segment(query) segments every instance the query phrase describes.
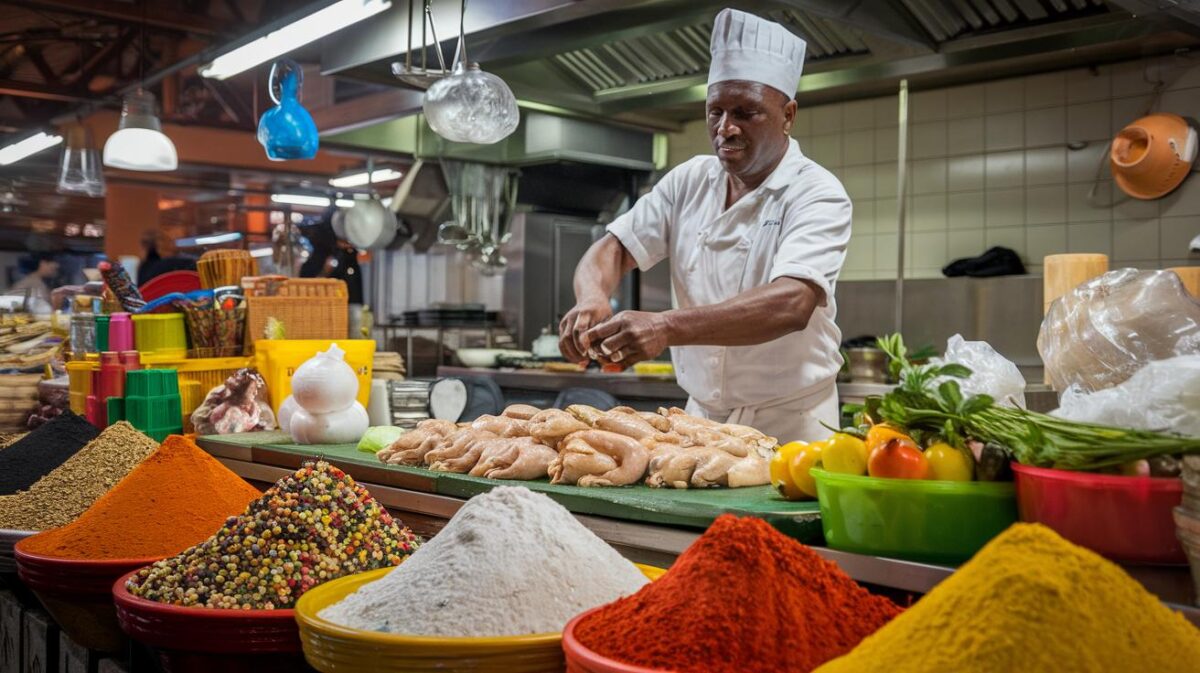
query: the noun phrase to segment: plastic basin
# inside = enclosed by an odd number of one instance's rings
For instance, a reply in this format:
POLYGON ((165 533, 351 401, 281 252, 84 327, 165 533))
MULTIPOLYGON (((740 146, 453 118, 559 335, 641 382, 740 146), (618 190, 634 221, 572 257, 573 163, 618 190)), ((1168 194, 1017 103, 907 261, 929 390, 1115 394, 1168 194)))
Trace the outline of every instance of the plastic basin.
POLYGON ((1172 512, 1182 501, 1182 480, 1174 478, 1135 477, 1078 472, 1014 464, 1020 514, 1022 521, 1043 523, 1072 542, 1090 549, 1114 561, 1151 564, 1185 564, 1187 560, 1182 546, 1176 535, 1172 512))
POLYGON ((129 637, 151 648, 166 673, 203 673, 214 671, 229 673, 264 673, 309 670, 304 661, 293 610, 233 610, 174 606, 133 596, 126 588, 126 582, 137 570, 125 574, 110 585, 119 625, 129 637))
POLYGON ((562 637, 562 647, 565 658, 567 673, 671 673, 663 669, 654 669, 622 663, 595 653, 580 643, 574 635, 575 628, 582 620, 604 606, 600 606, 584 613, 571 620, 565 628, 562 637))
MULTIPOLYGON (((387 568, 344 577, 313 588, 300 598, 295 611, 305 655, 310 665, 323 673, 382 671, 403 671, 407 673, 450 671, 457 673, 560 673, 563 669, 562 633, 553 633, 503 637, 444 637, 410 636, 353 629, 332 623, 319 617, 318 613, 326 607, 339 601, 365 584, 378 580, 393 569, 387 568)), ((661 576, 666 570, 639 565, 639 569, 652 581, 661 576)))
POLYGON ((22 541, 14 547, 19 577, 34 594, 54 619, 75 642, 87 648, 105 652, 121 652, 127 642, 117 621, 111 590, 114 580, 131 571, 152 563, 158 559, 83 560, 58 558, 25 552, 22 541))
POLYGON ((991 539, 1018 520, 1014 484, 1005 482, 960 482, 925 480, 887 479, 835 473, 813 468, 826 544, 831 548, 857 553, 944 564, 957 564, 967 560, 991 539))

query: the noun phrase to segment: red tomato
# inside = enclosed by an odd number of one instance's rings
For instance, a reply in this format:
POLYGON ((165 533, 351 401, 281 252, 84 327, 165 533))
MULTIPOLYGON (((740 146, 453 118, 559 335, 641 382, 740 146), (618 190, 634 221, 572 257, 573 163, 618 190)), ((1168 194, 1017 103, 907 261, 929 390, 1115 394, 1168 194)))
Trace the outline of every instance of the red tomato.
POLYGON ((868 474, 872 477, 904 479, 928 479, 930 470, 928 462, 918 446, 911 440, 904 438, 893 438, 872 451, 868 460, 868 474))

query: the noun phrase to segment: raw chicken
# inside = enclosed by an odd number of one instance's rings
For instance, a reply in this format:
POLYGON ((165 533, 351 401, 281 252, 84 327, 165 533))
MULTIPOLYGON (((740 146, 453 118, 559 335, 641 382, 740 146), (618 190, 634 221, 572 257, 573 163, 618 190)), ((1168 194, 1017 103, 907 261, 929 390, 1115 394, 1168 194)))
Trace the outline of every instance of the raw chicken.
POLYGON ((465 428, 444 439, 441 445, 426 454, 426 460, 431 470, 448 472, 465 473, 470 471, 477 463, 484 447, 486 440, 499 438, 493 433, 465 428))
POLYGON ((614 432, 640 441, 649 438, 655 438, 662 434, 656 428, 645 421, 639 415, 610 411, 599 416, 594 423, 595 429, 614 432))
POLYGON ((645 483, 652 487, 687 488, 705 488, 719 486, 737 487, 761 485, 769 482, 769 463, 756 455, 738 458, 722 450, 705 446, 682 447, 661 443, 656 446, 649 463, 649 475, 645 483))
POLYGON ((768 436, 756 429, 745 425, 721 423, 712 420, 689 415, 683 410, 676 407, 668 409, 660 408, 659 413, 668 419, 674 430, 683 434, 701 434, 701 430, 706 429, 738 439, 750 449, 755 449, 759 455, 769 458, 770 454, 778 445, 778 439, 768 436))
POLYGON ((660 432, 665 433, 671 431, 670 422, 663 416, 654 412, 639 411, 627 406, 618 406, 610 410, 610 413, 614 412, 637 416, 660 432))
POLYGON ((519 438, 486 440, 478 462, 470 472, 471 476, 480 476, 493 479, 518 479, 525 480, 540 479, 547 476, 550 464, 558 456, 554 450, 528 437, 519 438))
POLYGON ((514 404, 509 406, 502 412, 502 416, 519 420, 528 421, 541 410, 530 405, 522 404, 514 404))
POLYGON ((491 433, 503 437, 516 437, 529 436, 529 422, 508 417, 487 415, 483 415, 469 425, 473 429, 491 433))
POLYGON ((607 413, 588 405, 576 404, 578 405, 570 405, 565 409, 578 419, 590 426, 594 426, 597 420, 607 413))
POLYGON ((421 465, 425 463, 425 456, 440 444, 444 438, 457 430, 454 423, 442 420, 430 419, 421 422, 412 430, 402 435, 394 442, 380 451, 377 455, 380 461, 388 464, 411 465, 421 465))
POLYGON ((765 455, 768 459, 770 455, 779 444, 778 439, 766 435, 757 429, 743 425, 726 423, 720 425, 720 432, 738 438, 758 451, 759 455, 765 455))
POLYGON ((770 483, 769 460, 758 456, 750 456, 738 461, 728 472, 726 486, 734 488, 764 485, 770 483))
POLYGON ((529 424, 530 435, 538 441, 555 449, 564 438, 573 433, 589 429, 587 425, 577 419, 572 415, 565 411, 557 409, 547 409, 540 412, 530 419, 529 424))
POLYGON ((661 432, 665 433, 671 430, 670 420, 654 412, 638 412, 638 416, 661 432))
POLYGON ((572 445, 568 440, 562 444, 556 457, 548 468, 548 472, 551 478, 551 483, 576 484, 580 478, 590 475, 605 474, 614 471, 618 468, 618 463, 613 457, 596 450, 584 442, 576 442, 572 445))
POLYGON ((559 455, 549 468, 553 483, 574 483, 580 486, 621 486, 635 483, 644 477, 649 459, 649 451, 639 442, 623 435, 600 430, 588 430, 573 434, 566 438, 560 447, 559 455), (615 466, 598 472, 598 468, 608 468, 608 462, 597 458, 598 453, 611 459, 615 466))

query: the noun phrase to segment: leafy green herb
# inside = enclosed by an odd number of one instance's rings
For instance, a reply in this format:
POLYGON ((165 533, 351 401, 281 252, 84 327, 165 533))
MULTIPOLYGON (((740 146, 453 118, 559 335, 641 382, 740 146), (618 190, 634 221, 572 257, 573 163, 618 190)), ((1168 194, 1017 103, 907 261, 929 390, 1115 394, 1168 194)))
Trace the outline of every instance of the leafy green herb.
POLYGON ((889 367, 900 383, 894 390, 881 398, 868 399, 865 409, 877 408, 877 413, 870 416, 872 420, 882 420, 905 428, 917 438, 925 434, 941 436, 956 446, 963 446, 966 438, 995 443, 1012 451, 1018 462, 1029 465, 1076 470, 1097 470, 1156 456, 1184 453, 1200 453, 1200 438, 1074 422, 1022 409, 996 405, 994 399, 986 395, 965 396, 958 381, 971 377, 971 369, 959 364, 913 364, 900 334, 879 338, 878 344, 890 357, 889 367))

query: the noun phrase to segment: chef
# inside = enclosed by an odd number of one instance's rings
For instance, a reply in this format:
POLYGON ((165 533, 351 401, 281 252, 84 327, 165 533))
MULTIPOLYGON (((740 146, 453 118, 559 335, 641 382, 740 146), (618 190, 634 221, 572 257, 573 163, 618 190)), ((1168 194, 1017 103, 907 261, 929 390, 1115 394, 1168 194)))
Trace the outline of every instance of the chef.
POLYGON ((690 395, 687 412, 718 421, 749 425, 784 441, 813 441, 829 435, 822 423, 837 428, 839 415, 835 378, 841 366, 834 289, 851 233, 851 202, 837 178, 804 155, 789 133, 798 107, 795 100, 805 53, 805 42, 780 25, 737 10, 725 9, 714 20, 706 108, 709 137, 716 155, 696 156, 670 171, 628 211, 608 226, 606 235, 588 250, 575 272, 574 287, 577 303, 560 322, 561 350, 569 361, 595 360, 626 365, 654 358, 670 347, 679 383, 690 395), (609 300, 623 276, 636 267, 644 271, 665 260, 669 264, 677 308, 659 313, 626 310, 613 316, 609 300))

